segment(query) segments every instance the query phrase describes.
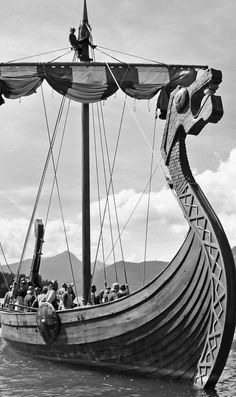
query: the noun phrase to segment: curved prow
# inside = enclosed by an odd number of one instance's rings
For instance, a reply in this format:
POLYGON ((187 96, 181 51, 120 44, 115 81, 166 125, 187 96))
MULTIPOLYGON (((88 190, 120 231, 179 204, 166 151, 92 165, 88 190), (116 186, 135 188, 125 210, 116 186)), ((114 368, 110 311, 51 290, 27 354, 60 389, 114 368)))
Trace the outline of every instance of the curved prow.
POLYGON ((234 335, 236 316, 236 295, 235 291, 236 279, 236 271, 232 252, 223 228, 218 218, 201 189, 194 179, 188 162, 185 144, 185 139, 187 134, 197 135, 208 122, 217 123, 223 115, 223 109, 220 97, 213 95, 221 81, 221 72, 213 69, 209 69, 187 89, 179 87, 171 94, 161 151, 171 177, 171 185, 175 191, 181 208, 189 224, 190 228, 195 235, 203 249, 206 265, 208 269, 208 280, 211 286, 210 295, 211 305, 209 313, 209 324, 204 346, 198 364, 195 379, 195 385, 202 387, 213 387, 219 378, 228 357, 234 335))
POLYGON ((39 275, 39 271, 41 260, 42 251, 42 247, 44 240, 44 226, 42 222, 42 220, 37 219, 35 222, 35 239, 36 237, 34 253, 30 272, 30 281, 37 287, 42 287, 41 282, 40 276, 39 275))

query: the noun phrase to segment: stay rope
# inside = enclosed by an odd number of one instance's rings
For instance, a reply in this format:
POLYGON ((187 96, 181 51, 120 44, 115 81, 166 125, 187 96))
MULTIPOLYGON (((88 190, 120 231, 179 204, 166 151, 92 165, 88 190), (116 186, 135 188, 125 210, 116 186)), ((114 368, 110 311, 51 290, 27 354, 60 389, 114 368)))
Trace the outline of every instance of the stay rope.
POLYGON ((60 106, 52 137, 51 138, 50 133, 48 119, 47 115, 45 99, 42 86, 41 87, 41 92, 44 111, 46 124, 49 143, 49 148, 41 179, 33 210, 27 232, 23 248, 17 273, 17 280, 19 277, 20 271, 25 253, 33 223, 35 216, 36 211, 41 194, 43 185, 48 167, 49 161, 51 157, 54 173, 54 177, 50 197, 47 212, 45 226, 45 231, 48 220, 49 212, 51 204, 54 187, 56 185, 57 192, 59 205, 63 227, 67 249, 69 262, 72 276, 75 288, 76 295, 78 301, 78 295, 76 287, 75 278, 72 263, 65 223, 58 181, 57 176, 57 172, 65 131, 68 115, 70 105, 70 101, 69 101, 64 124, 63 131, 58 154, 57 161, 55 162, 53 151, 53 149, 57 134, 59 125, 61 121, 63 111, 66 99, 67 98, 63 97, 60 106))
MULTIPOLYGON (((106 211, 108 203, 108 198, 111 187, 111 182, 112 184, 111 177, 113 175, 114 167, 118 150, 118 145, 121 133, 122 125, 123 120, 124 116, 126 101, 126 97, 122 108, 121 116, 118 133, 116 143, 114 156, 112 165, 111 169, 110 178, 107 191, 108 192, 107 195, 105 203, 104 211, 102 219, 102 223, 101 228, 99 235, 98 241, 95 258, 95 264, 97 261, 99 248, 102 234, 102 229, 104 224, 106 211)), ((113 250, 114 249, 110 250, 113 251, 113 250)))
POLYGON ((10 272, 11 275, 13 275, 13 273, 10 267, 6 258, 5 253, 3 249, 2 245, 0 242, 0 246, 3 257, 7 267, 10 272))
MULTIPOLYGON (((113 177, 112 177, 114 172, 112 170, 109 153, 108 146, 106 130, 105 125, 104 115, 103 115, 101 103, 100 102, 100 107, 102 120, 102 124, 103 128, 105 145, 107 157, 108 164, 109 170, 109 175, 111 175, 111 186, 112 192, 113 204, 115 212, 116 223, 118 234, 119 237, 120 235, 120 223, 118 217, 117 207, 114 188, 113 177)), ((121 256, 122 260, 126 283, 127 283, 127 279, 125 265, 123 249, 122 242, 121 238, 119 239, 121 256)), ((112 238, 112 245, 114 248, 114 241, 112 238)), ((116 276, 117 274, 117 269, 116 271, 116 276)))
MULTIPOLYGON (((71 255, 68 238, 66 230, 65 221, 64 215, 62 207, 62 202, 60 192, 57 175, 57 171, 63 143, 68 116, 71 101, 69 101, 68 104, 61 140, 58 154, 56 164, 55 161, 53 152, 53 148, 51 146, 51 155, 54 174, 54 177, 49 201, 47 213, 45 225, 45 231, 46 229, 46 224, 48 220, 49 212, 51 205, 52 198, 55 184, 56 186, 58 200, 63 228, 67 250, 68 258, 72 277, 75 289, 77 300, 78 305, 78 295, 75 281, 75 277, 72 262, 71 255)), ((42 94, 45 116, 46 121, 48 134, 49 144, 50 146, 50 134, 47 114, 46 110, 45 97, 44 99, 43 88, 42 90, 42 94)), ((62 106, 64 109, 65 100, 64 96, 62 102, 62 106)))
MULTIPOLYGON (((69 99, 66 113, 66 115, 63 128, 62 135, 58 152, 56 167, 56 174, 59 164, 59 160, 61 155, 62 147, 64 139, 65 134, 65 130, 68 117, 68 115, 70 107, 70 101, 69 99)), ((45 229, 48 221, 49 213, 51 205, 55 183, 56 178, 54 177, 50 195, 48 207, 47 212, 45 219, 45 229)), ((65 101, 63 101, 63 106, 64 108, 65 101)))
MULTIPOLYGON (((32 58, 39 56, 45 55, 61 51, 66 50, 67 50, 71 47, 65 47, 67 48, 63 48, 50 51, 37 54, 36 54, 29 56, 16 59, 8 61, 7 63, 11 63, 20 61, 32 58)), ((65 54, 61 55, 64 56, 65 54)), ((72 50, 68 51, 71 52, 71 51, 72 50)), ((65 53, 67 54, 68 52, 65 53)))
POLYGON ((145 239, 144 258, 144 268, 143 281, 143 285, 145 284, 146 272, 146 263, 147 255, 148 235, 149 218, 150 210, 150 203, 151 193, 152 179, 151 177, 153 169, 154 155, 155 140, 156 136, 156 131, 157 119, 155 116, 154 123, 153 139, 152 146, 151 156, 150 175, 150 180, 148 192, 148 200, 147 213, 146 220, 145 239))
MULTIPOLYGON (((114 244, 116 246, 117 242, 118 243, 120 236, 121 236, 128 225, 138 206, 142 199, 150 184, 150 182, 153 178, 157 171, 160 167, 160 162, 163 160, 161 159, 160 159, 155 168, 150 178, 145 186, 136 203, 132 211, 126 221, 123 227, 120 232, 120 234, 114 244)), ((107 262, 111 254, 111 251, 110 251, 106 258, 105 262, 107 262)))
POLYGON ((119 61, 120 62, 125 63, 122 61, 118 60, 118 59, 111 56, 111 55, 104 52, 98 49, 100 49, 101 48, 110 51, 118 53, 123 55, 127 55, 131 57, 134 57, 138 59, 142 59, 148 61, 158 64, 165 65, 167 66, 168 65, 162 62, 158 61, 143 57, 128 53, 116 50, 101 46, 98 46, 94 49, 101 52, 102 52, 106 55, 110 56, 110 57, 119 61))
MULTIPOLYGON (((92 112, 93 128, 95 155, 96 174, 97 182, 97 190, 98 198, 99 210, 100 230, 102 230, 102 219, 101 200, 100 188, 99 179, 98 164, 97 147, 96 138, 95 117, 94 112, 94 108, 92 105, 92 112)), ((106 275, 105 260, 104 241, 103 237, 103 233, 102 232, 101 239, 102 252, 103 262, 103 268, 105 284, 107 281, 106 275)), ((93 275, 95 271, 96 262, 94 265, 93 275)))
POLYGON ((0 262, 0 267, 3 277, 5 283, 8 290, 9 291, 10 290, 9 285, 7 281, 7 278, 6 278, 4 270, 1 263, 0 262))
MULTIPOLYGON (((111 240, 111 244, 114 248, 114 243, 113 230, 111 218, 110 201, 109 196, 110 190, 111 190, 111 194, 113 201, 113 206, 115 214, 116 221, 116 225, 118 232, 118 236, 120 233, 120 229, 118 215, 116 202, 114 189, 113 176, 107 140, 105 123, 101 103, 100 104, 100 113, 99 110, 99 106, 97 103, 98 122, 100 134, 100 138, 101 150, 103 162, 103 169, 106 192, 107 204, 109 220, 110 228, 111 240), (106 174, 107 174, 105 162, 105 156, 104 152, 103 145, 105 146, 107 162, 108 164, 108 174, 110 177, 110 185, 111 189, 108 188, 108 184, 106 174), (103 138, 102 135, 102 130, 103 132, 103 138)), ((122 243, 120 238, 120 247, 124 272, 126 281, 127 283, 127 278, 126 273, 122 243)), ((118 276, 116 264, 115 251, 112 247, 113 260, 114 264, 116 281, 118 281, 118 276)), ((95 264, 96 266, 96 261, 95 264)))
POLYGON ((44 167, 40 181, 39 186, 37 193, 35 202, 31 216, 27 231, 26 236, 23 247, 17 272, 16 276, 17 280, 19 277, 20 271, 24 257, 32 227, 35 217, 36 210, 38 206, 38 204, 41 194, 44 182, 48 167, 51 155, 51 148, 53 148, 55 141, 57 132, 57 128, 55 128, 52 137, 50 141, 50 147, 48 151, 44 167))
MULTIPOLYGON (((113 241, 114 241, 113 237, 113 233, 111 217, 110 203, 109 196, 107 180, 106 173, 107 175, 105 160, 105 156, 103 144, 103 140, 101 128, 101 118, 100 116, 98 104, 97 105, 97 110, 98 120, 99 130, 100 144, 102 157, 103 171, 105 186, 106 194, 107 200, 108 198, 107 204, 109 221, 110 227, 110 231, 112 246, 113 248, 113 241)), ((113 249, 113 259, 115 266, 116 282, 117 280, 117 276, 116 263, 115 252, 113 249)), ((111 186, 113 185, 113 181, 111 173, 110 174, 111 182, 111 186)), ((109 161, 109 156, 107 153, 107 161, 109 161)))

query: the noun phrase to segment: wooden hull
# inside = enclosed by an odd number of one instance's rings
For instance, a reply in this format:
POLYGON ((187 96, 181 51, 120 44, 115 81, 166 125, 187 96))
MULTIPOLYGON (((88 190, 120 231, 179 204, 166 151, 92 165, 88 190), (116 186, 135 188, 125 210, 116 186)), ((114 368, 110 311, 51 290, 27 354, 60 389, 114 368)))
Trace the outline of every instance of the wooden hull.
POLYGON ((129 296, 120 300, 97 306, 83 307, 57 313, 60 320, 60 329, 58 337, 50 345, 46 344, 38 329, 35 313, 2 312, 2 335, 9 344, 18 350, 36 357, 66 362, 112 368, 155 378, 170 378, 194 382, 197 372, 197 366, 205 344, 211 319, 212 308, 211 291, 211 277, 204 251, 194 233, 190 231, 181 249, 174 259, 158 277, 144 288, 129 296))
POLYGON ((211 301, 209 297, 209 290, 211 289, 209 273, 205 265, 204 255, 193 233, 189 233, 185 243, 173 262, 149 285, 128 297, 118 301, 97 306, 79 308, 58 313, 60 321, 60 331, 56 340, 49 345, 45 343, 38 330, 35 313, 18 313, 6 312, 2 313, 2 334, 6 341, 19 350, 32 354, 38 357, 94 365, 113 367, 117 369, 131 369, 135 372, 153 377, 157 377, 170 375, 174 378, 193 380, 196 373, 196 366, 201 354, 209 325, 211 301))

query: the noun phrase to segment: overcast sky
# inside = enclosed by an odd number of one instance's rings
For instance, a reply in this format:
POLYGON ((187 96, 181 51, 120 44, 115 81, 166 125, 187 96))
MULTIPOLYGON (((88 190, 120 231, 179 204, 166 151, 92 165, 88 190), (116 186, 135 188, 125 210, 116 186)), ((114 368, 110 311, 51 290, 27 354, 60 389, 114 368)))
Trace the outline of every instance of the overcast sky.
MULTIPOLYGON (((104 52, 122 61, 138 62, 142 59, 128 56, 132 54, 164 63, 208 65, 223 72, 223 81, 217 94, 223 98, 224 118, 217 124, 206 126, 199 136, 188 137, 187 142, 190 163, 195 176, 219 217, 225 229, 231 246, 236 245, 236 166, 235 69, 236 5, 235 0, 201 0, 197 2, 190 0, 87 0, 89 19, 92 29, 94 42, 98 45, 95 55, 97 61, 115 61, 104 52), (110 50, 116 50, 126 54, 117 53, 110 50)), ((9 262, 14 261, 20 257, 33 205, 47 152, 47 135, 41 90, 37 94, 20 100, 8 100, 1 108, 0 155, 0 239, 9 262)), ((68 41, 69 27, 78 27, 82 17, 83 0, 0 0, 1 23, 0 28, 0 63, 24 58, 28 61, 49 61, 61 56, 57 61, 71 61, 73 56, 68 41), (45 53, 41 56, 27 57, 45 53)), ((119 218, 124 225, 148 180, 156 98, 148 103, 129 100, 125 116, 126 127, 122 130, 118 164, 115 169, 116 182, 115 189, 119 218)), ((81 258, 81 199, 80 195, 81 179, 81 163, 80 104, 72 103, 68 124, 70 129, 59 169, 59 182, 62 189, 62 201, 70 242, 70 250, 81 258)), ((150 210, 149 247, 147 253, 148 259, 158 259, 169 260, 179 247, 187 231, 187 226, 172 194, 165 185, 165 180, 161 168, 157 173, 160 181, 153 183, 150 210)), ((143 261, 146 212, 145 195, 127 229, 123 232, 125 259, 143 261)), ((124 100, 124 94, 120 93, 107 101, 103 106, 111 152, 113 152, 124 100)), ((52 211, 49 218, 44 248, 44 255, 54 255, 65 250, 66 246, 60 233, 62 228, 57 212, 52 211)), ((47 99, 49 124, 52 132, 61 99, 45 83, 43 87, 47 99)), ((92 186, 91 197, 92 229, 91 234, 93 256, 96 251, 95 243, 98 235, 97 191, 92 186)), ((155 156, 155 165, 161 157, 159 151, 164 125, 164 121, 158 120, 155 156)), ((44 219, 46 210, 46 198, 43 200, 36 217, 44 219)), ((107 230, 104 241, 110 238, 107 230)))

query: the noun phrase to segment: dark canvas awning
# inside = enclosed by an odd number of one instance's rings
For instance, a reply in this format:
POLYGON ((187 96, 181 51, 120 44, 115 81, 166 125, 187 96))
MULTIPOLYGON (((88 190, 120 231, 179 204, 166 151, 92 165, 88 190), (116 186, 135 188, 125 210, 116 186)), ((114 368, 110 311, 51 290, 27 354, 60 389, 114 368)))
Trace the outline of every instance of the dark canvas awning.
POLYGON ((119 88, 124 91, 127 95, 137 99, 151 99, 163 88, 169 91, 173 90, 177 85, 185 86, 189 86, 196 78, 197 73, 195 67, 187 67, 170 66, 155 64, 114 64, 94 63, 90 64, 76 63, 50 63, 44 64, 40 63, 16 64, 0 64, 0 94, 9 99, 14 99, 33 94, 44 80, 56 91, 74 101, 85 103, 91 103, 103 100, 114 94, 119 88))

